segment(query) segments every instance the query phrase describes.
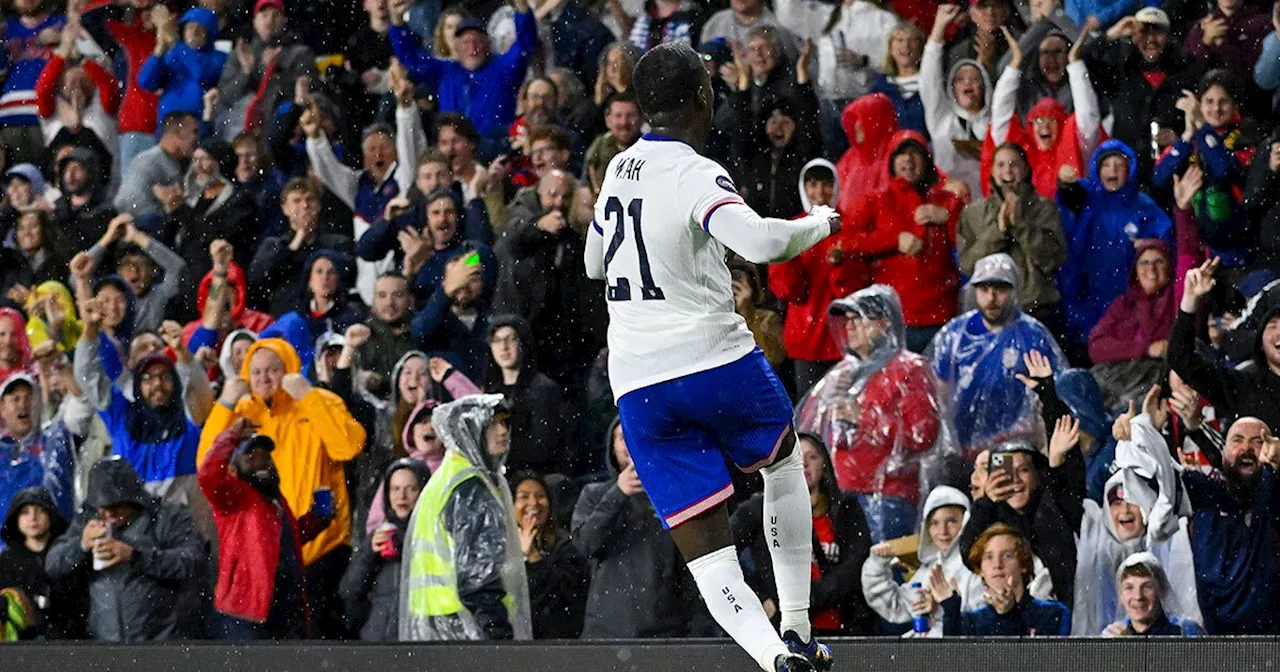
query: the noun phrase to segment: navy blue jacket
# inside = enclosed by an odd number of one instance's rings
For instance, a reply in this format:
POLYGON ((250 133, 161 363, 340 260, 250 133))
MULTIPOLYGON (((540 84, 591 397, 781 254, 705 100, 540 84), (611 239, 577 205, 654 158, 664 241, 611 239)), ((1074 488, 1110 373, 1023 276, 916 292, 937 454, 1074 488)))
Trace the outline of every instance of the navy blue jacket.
POLYGON ((570 1, 564 3, 558 17, 551 23, 552 41, 557 65, 571 70, 588 87, 593 86, 597 77, 599 66, 599 56, 605 47, 614 41, 614 36, 600 21, 576 2, 570 1))
MULTIPOLYGON (((394 252, 395 263, 399 267, 404 257, 396 236, 400 230, 411 228, 419 233, 426 225, 427 217, 424 204, 418 199, 404 213, 390 220, 379 217, 368 221, 373 222, 356 243, 356 253, 359 258, 368 261, 380 261, 389 252, 394 252)), ((457 228, 464 240, 473 240, 488 244, 492 241, 493 233, 486 205, 481 199, 472 199, 466 206, 465 210, 460 210, 457 228)), ((455 199, 455 204, 461 199, 455 199)))
POLYGON ((974 612, 962 613, 960 595, 954 595, 942 603, 944 614, 943 635, 949 636, 1066 636, 1070 634, 1071 618, 1069 609, 1060 602, 1039 600, 1032 598, 1029 591, 1024 591, 1023 597, 1007 614, 1000 614, 989 604, 974 612))
POLYGON ((451 299, 441 290, 433 293, 423 308, 413 315, 411 327, 412 335, 419 348, 430 356, 444 358, 462 373, 472 380, 482 380, 490 353, 487 341, 489 328, 487 302, 482 299, 477 301, 479 312, 473 328, 469 329, 451 310, 451 299))
POLYGON ((1198 595, 1206 630, 1216 635, 1272 635, 1280 632, 1280 594, 1277 590, 1275 552, 1276 473, 1270 466, 1263 465, 1251 502, 1241 502, 1232 495, 1225 482, 1197 471, 1184 471, 1183 480, 1194 511, 1190 523, 1190 539, 1197 580, 1198 595))

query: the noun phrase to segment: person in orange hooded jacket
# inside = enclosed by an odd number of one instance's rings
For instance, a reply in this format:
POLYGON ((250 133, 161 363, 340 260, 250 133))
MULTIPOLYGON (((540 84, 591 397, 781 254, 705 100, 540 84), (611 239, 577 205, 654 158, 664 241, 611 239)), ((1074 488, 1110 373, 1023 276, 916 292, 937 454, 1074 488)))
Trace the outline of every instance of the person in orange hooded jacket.
POLYGON ((845 253, 859 256, 870 264, 871 282, 891 286, 901 298, 906 328, 906 346, 912 352, 920 352, 927 346, 935 332, 955 314, 960 277, 954 260, 956 226, 965 202, 951 190, 944 187, 945 177, 934 164, 925 138, 916 131, 899 131, 890 139, 887 163, 884 167, 887 185, 876 193, 859 201, 843 232, 845 253))
POLYGON ((265 338, 253 344, 247 352, 238 378, 229 379, 203 428, 197 456, 197 466, 205 461, 217 436, 241 417, 257 427, 257 434, 269 437, 276 443, 272 456, 280 475, 280 490, 293 512, 311 512, 316 489, 325 488, 331 490, 333 520, 314 540, 303 545, 302 553, 315 627, 323 637, 341 635, 341 605, 336 598, 338 584, 350 555, 350 501, 345 482, 344 465, 363 451, 367 433, 335 393, 312 386, 302 374, 302 364, 294 348, 281 338, 265 338))

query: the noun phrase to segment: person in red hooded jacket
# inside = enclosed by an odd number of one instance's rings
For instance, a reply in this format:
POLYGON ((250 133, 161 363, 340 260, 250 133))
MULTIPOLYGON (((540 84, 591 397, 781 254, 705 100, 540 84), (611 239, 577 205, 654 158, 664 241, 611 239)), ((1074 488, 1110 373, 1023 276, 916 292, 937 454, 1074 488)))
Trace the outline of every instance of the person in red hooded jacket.
POLYGON ((965 202, 951 190, 944 188, 945 177, 934 165, 925 137, 914 131, 899 131, 889 142, 888 160, 884 168, 888 185, 876 193, 859 201, 842 232, 845 253, 859 256, 869 262, 872 282, 891 286, 901 298, 906 328, 906 348, 919 353, 927 346, 935 332, 955 314, 959 284, 959 275, 954 259, 956 227, 965 202))
MULTIPOLYGON (((845 256, 839 235, 829 237, 790 261, 771 265, 768 270, 769 289, 787 308, 783 331, 783 345, 787 355, 794 361, 795 395, 802 395, 813 386, 842 355, 827 333, 827 308, 832 300, 846 295, 869 284, 867 266, 860 259, 845 256)), ((831 205, 839 191, 840 182, 834 165, 823 158, 810 160, 801 170, 799 189, 804 212, 798 214, 797 218, 804 216, 813 205, 831 205)))
POLYGON ((898 128, 894 105, 885 94, 868 94, 850 103, 842 112, 841 123, 850 142, 850 147, 837 163, 837 175, 840 187, 836 208, 846 218, 852 213, 857 201, 876 192, 886 184, 887 178, 883 165, 888 152, 888 142, 898 128))
POLYGON ((247 286, 245 274, 239 265, 232 261, 234 251, 231 245, 224 240, 214 240, 210 247, 213 269, 204 276, 199 286, 197 306, 203 318, 188 323, 184 328, 183 335, 189 350, 196 353, 202 347, 210 347, 216 352, 220 350, 223 339, 235 329, 242 328, 260 332, 272 324, 274 320, 270 315, 246 307, 247 286))
MULTIPOLYGON (((1041 196, 1052 199, 1056 195, 1058 171, 1067 164, 1081 174, 1085 173, 1086 161, 1106 135, 1102 128, 1099 104, 1085 64, 1080 55, 1082 46, 1088 38, 1082 37, 1069 50, 1067 72, 1075 112, 1069 115, 1064 106, 1054 98, 1043 98, 1030 109, 1025 120, 1019 120, 1014 114, 1022 73, 1020 69, 1023 54, 1017 42, 1005 27, 1006 36, 1010 44, 1010 61, 996 83, 991 105, 991 119, 983 147, 981 162, 981 180, 984 197, 990 193, 990 176, 996 150, 1008 140, 1020 146, 1026 151, 1032 174, 1032 184, 1041 196)), ((1085 37, 1096 25, 1096 20, 1091 19, 1080 34, 1085 37)))

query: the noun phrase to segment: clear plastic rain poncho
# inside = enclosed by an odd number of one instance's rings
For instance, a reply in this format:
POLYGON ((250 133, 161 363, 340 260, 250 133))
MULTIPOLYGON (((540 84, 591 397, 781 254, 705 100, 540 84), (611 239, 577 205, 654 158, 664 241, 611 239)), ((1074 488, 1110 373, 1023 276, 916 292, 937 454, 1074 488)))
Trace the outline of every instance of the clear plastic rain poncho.
POLYGON ((1049 330, 1037 320, 1021 312, 1019 291, 1020 281, 1016 264, 1008 254, 998 253, 980 259, 975 265, 975 271, 964 293, 965 312, 950 321, 938 332, 926 353, 946 393, 956 441, 970 461, 980 452, 1005 439, 1026 438, 1043 452, 1047 447, 1038 398, 1014 376, 1029 373, 1022 358, 1034 349, 1047 357, 1055 374, 1061 371, 1066 359, 1049 330), (1012 286, 1013 291, 1001 314, 987 316, 977 307, 976 284, 1002 283, 1012 286), (995 332, 986 325, 988 318, 999 328, 995 332))
MULTIPOLYGON (((1144 551, 1133 554, 1122 560, 1114 575, 1114 584, 1118 586, 1122 581, 1121 576, 1125 569, 1139 564, 1144 565, 1154 578, 1159 588, 1161 612, 1171 623, 1180 626, 1184 636, 1201 635, 1205 634, 1200 611, 1194 592, 1189 595, 1178 584, 1179 579, 1167 572, 1160 559, 1150 552, 1144 551)), ((1121 613, 1115 622, 1124 622, 1127 616, 1122 607, 1121 613)))
POLYGON ((800 401, 797 408, 797 429, 820 436, 832 452, 833 464, 840 488, 860 495, 874 541, 911 534, 917 521, 915 510, 923 488, 922 473, 933 472, 931 465, 954 450, 940 404, 937 382, 925 358, 905 350, 905 329, 900 301, 895 291, 887 285, 873 285, 829 304, 829 323, 832 335, 844 356, 800 401))
POLYGON ((503 475, 506 453, 491 456, 487 449, 486 434, 504 397, 500 395, 472 395, 433 409, 432 426, 447 449, 442 464, 421 493, 410 520, 403 552, 403 573, 400 590, 400 640, 405 641, 452 641, 485 639, 484 627, 465 605, 471 596, 492 591, 497 577, 506 595, 501 600, 516 639, 532 639, 529 592, 510 488, 503 475), (441 603, 455 605, 447 614, 440 610, 441 603), (444 589, 444 600, 437 589, 444 589))
POLYGON ((1170 457, 1164 437, 1152 426, 1149 416, 1142 414, 1131 420, 1131 439, 1117 444, 1112 474, 1104 487, 1103 506, 1087 498, 1077 548, 1077 561, 1072 626, 1072 636, 1097 636, 1110 624, 1124 619, 1125 611, 1118 598, 1115 577, 1125 559, 1135 553, 1147 551, 1158 560, 1169 580, 1167 590, 1179 605, 1176 615, 1199 623, 1203 622, 1198 603, 1195 574, 1186 518, 1191 512, 1189 500, 1181 486, 1179 470, 1170 457), (1111 500, 1122 500, 1139 508, 1145 527, 1143 533, 1128 541, 1121 541, 1110 513, 1111 500))

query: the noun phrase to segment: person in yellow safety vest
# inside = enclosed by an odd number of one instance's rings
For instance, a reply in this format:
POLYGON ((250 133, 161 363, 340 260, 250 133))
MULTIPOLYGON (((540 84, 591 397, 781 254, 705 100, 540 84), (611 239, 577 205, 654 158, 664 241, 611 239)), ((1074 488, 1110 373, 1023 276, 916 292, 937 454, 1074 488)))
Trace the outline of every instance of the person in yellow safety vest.
POLYGON ((506 413, 501 395, 471 395, 433 409, 432 425, 446 449, 445 457, 421 493, 410 521, 402 557, 399 636, 401 641, 530 639, 532 635, 527 581, 509 485, 502 474, 509 446, 506 413))

